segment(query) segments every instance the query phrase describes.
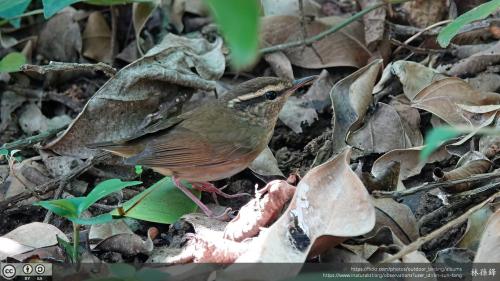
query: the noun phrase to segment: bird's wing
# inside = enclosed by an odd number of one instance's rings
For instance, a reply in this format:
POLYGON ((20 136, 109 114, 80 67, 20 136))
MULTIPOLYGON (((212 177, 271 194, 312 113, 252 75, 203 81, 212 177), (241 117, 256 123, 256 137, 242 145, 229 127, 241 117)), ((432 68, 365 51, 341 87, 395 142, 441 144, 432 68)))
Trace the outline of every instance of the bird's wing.
POLYGON ((192 167, 216 165, 223 164, 230 160, 235 160, 246 156, 255 151, 252 147, 246 147, 236 142, 232 143, 227 141, 215 142, 209 140, 198 133, 179 126, 169 132, 168 134, 162 135, 150 140, 142 152, 126 160, 128 164, 143 165, 153 167, 161 167, 173 169, 177 167, 192 167))

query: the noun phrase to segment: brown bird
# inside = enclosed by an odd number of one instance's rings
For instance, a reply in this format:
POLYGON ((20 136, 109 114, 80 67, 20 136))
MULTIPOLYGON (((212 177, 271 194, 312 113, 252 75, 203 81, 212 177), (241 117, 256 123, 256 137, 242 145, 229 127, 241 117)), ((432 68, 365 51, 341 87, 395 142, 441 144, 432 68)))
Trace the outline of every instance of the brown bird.
POLYGON ((207 215, 212 216, 212 212, 179 181, 184 180, 192 183, 195 188, 224 195, 220 190, 207 182, 227 178, 245 169, 266 147, 273 133, 279 113, 289 96, 297 89, 314 81, 317 76, 312 76, 293 81, 285 79, 272 77, 260 77, 237 85, 221 98, 206 103, 192 110, 172 118, 155 120, 129 138, 117 141, 93 144, 88 147, 103 149, 127 158, 125 162, 132 165, 145 165, 164 175, 172 176, 176 186, 197 204, 207 215))

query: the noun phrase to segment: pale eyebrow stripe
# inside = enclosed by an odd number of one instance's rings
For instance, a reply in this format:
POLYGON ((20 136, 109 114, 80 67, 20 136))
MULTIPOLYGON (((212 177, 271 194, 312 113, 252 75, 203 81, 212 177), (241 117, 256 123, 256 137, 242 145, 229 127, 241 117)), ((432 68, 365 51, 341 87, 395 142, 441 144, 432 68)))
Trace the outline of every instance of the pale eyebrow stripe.
POLYGON ((274 90, 278 91, 277 87, 273 85, 274 86, 269 86, 255 93, 248 94, 240 96, 232 100, 235 101, 244 101, 252 99, 263 95, 265 92, 274 90))

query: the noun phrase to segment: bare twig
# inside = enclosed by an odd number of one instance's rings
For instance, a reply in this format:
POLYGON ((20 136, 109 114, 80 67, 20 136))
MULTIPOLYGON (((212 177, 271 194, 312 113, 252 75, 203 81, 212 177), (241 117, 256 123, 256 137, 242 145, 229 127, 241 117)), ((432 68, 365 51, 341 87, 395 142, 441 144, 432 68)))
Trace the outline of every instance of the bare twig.
POLYGON ((268 47, 262 49, 259 51, 263 54, 279 51, 303 45, 309 45, 324 38, 325 37, 338 31, 362 17, 366 14, 387 4, 397 4, 409 1, 411 0, 390 0, 385 3, 381 3, 368 7, 348 18, 343 21, 339 24, 332 27, 316 35, 303 40, 293 42, 289 42, 268 47))
MULTIPOLYGON (((407 45, 423 34, 427 31, 431 30, 437 27, 448 23, 452 21, 453 20, 445 20, 433 24, 423 29, 416 33, 412 36, 406 40, 404 42, 405 45, 407 45)), ((400 50, 401 51, 404 46, 399 46, 393 53, 393 55, 397 54, 400 50)))
POLYGON ((464 222, 475 212, 480 209, 487 204, 491 202, 500 196, 500 192, 497 192, 479 204, 469 209, 465 213, 425 236, 419 238, 415 241, 407 245, 403 248, 396 254, 388 258, 384 259, 381 263, 388 263, 396 260, 404 256, 417 250, 424 244, 442 235, 447 231, 452 228, 464 222))
POLYGON ((451 181, 437 182, 425 183, 421 185, 415 187, 400 191, 373 191, 372 194, 375 197, 379 198, 386 197, 390 197, 396 199, 413 194, 420 192, 426 191, 437 188, 442 188, 464 183, 470 183, 479 182, 485 180, 489 180, 497 178, 500 178, 500 172, 492 172, 478 175, 474 175, 464 179, 455 180, 451 181))
POLYGON ((41 141, 45 140, 54 136, 59 132, 67 128, 67 126, 62 126, 64 127, 48 130, 46 131, 37 135, 36 135, 22 139, 17 140, 13 142, 4 144, 1 148, 8 149, 18 149, 33 145, 41 141))
POLYGON ((421 53, 425 54, 432 53, 437 54, 448 53, 453 52, 453 50, 447 49, 432 49, 419 47, 415 47, 399 41, 395 39, 390 39, 390 42, 395 45, 400 47, 397 48, 405 48, 413 52, 414 53, 421 53))
POLYGON ((21 71, 33 71, 43 75, 49 72, 64 71, 85 71, 90 72, 101 71, 110 78, 115 75, 117 71, 116 69, 104 63, 100 62, 96 64, 80 63, 72 63, 56 62, 52 61, 47 65, 34 65, 26 64, 21 67, 21 71))

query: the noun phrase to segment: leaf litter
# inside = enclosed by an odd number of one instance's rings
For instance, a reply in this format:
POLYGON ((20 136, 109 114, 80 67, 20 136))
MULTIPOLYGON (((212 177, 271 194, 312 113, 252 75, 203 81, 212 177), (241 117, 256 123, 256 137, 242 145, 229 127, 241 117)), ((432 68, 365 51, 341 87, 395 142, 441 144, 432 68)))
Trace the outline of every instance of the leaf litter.
MULTIPOLYGON (((202 201, 219 203, 214 209, 233 206, 232 222, 220 222, 197 213, 187 214, 164 212, 160 220, 156 214, 167 209, 161 203, 170 186, 140 200, 152 203, 146 208, 126 202, 145 188, 128 188, 96 204, 86 215, 100 214, 123 207, 139 226, 132 229, 121 221, 81 229, 91 233, 92 250, 85 253, 87 260, 130 261, 145 255, 155 262, 209 262, 230 264, 220 276, 235 277, 243 271, 237 264, 245 262, 294 262, 298 264, 283 271, 275 270, 273 277, 294 277, 305 262, 322 260, 341 264, 352 261, 375 264, 394 257, 401 263, 438 263, 452 261, 495 262, 497 205, 491 203, 470 214, 463 224, 454 223, 442 237, 433 237, 431 231, 438 230, 490 196, 495 189, 496 180, 474 180, 478 177, 498 173, 498 139, 496 135, 480 135, 480 128, 497 128, 499 104, 497 44, 493 27, 477 28, 465 26, 476 33, 460 32, 449 49, 439 49, 434 36, 452 8, 445 0, 434 4, 423 0, 375 10, 341 30, 309 44, 264 53, 260 61, 253 66, 237 73, 229 67, 231 53, 211 23, 208 11, 201 1, 173 1, 169 3, 136 3, 108 9, 95 9, 90 5, 69 7, 47 20, 23 21, 19 30, 2 29, 2 45, 6 50, 24 52, 31 63, 44 66, 50 60, 72 63, 106 62, 119 71, 107 78, 94 65, 82 72, 64 69, 43 74, 31 72, 2 74, 1 115, 2 142, 8 143, 69 125, 61 132, 23 145, 20 153, 25 159, 16 159, 1 151, 0 210, 6 214, 1 223, 4 234, 12 230, 15 235, 1 237, 2 244, 14 246, 18 251, 2 251, 2 257, 26 261, 32 257, 62 259, 61 248, 54 238, 70 231, 68 221, 47 214, 44 222, 47 243, 32 244, 33 213, 40 210, 30 204, 43 198, 83 196, 98 182, 114 176, 140 178, 149 186, 166 181, 146 167, 140 175, 122 172, 124 167, 120 158, 109 159, 97 165, 86 166, 99 153, 87 148, 87 144, 126 137, 158 118, 169 118, 220 95, 237 83, 259 76, 277 76, 292 79, 316 74, 320 76, 310 88, 291 97, 281 113, 271 144, 246 171, 215 184, 229 194, 243 192, 254 194, 251 199, 218 200, 202 195, 202 201), (471 131, 445 143, 425 160, 419 158, 430 128, 446 124, 455 127, 468 127, 471 131), (408 252, 412 245, 424 239, 427 244, 408 252), (154 227, 139 220, 155 221, 154 227)), ((315 36, 340 22, 333 14, 346 16, 380 1, 303 1, 262 1, 261 47, 266 48, 315 36)), ((463 3, 457 3, 460 14, 463 3)))

